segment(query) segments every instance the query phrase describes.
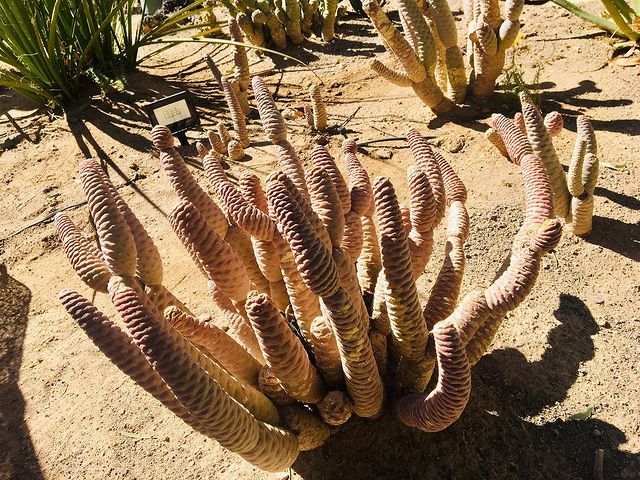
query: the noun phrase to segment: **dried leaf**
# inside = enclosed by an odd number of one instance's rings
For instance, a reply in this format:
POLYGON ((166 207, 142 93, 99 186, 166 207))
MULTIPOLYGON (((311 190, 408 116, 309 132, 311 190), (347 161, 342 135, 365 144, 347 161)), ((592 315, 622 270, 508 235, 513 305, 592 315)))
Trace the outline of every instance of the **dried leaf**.
POLYGON ((577 421, 585 420, 591 417, 591 416, 593 412, 593 406, 591 406, 584 410, 575 414, 570 417, 570 420, 579 420, 577 421))

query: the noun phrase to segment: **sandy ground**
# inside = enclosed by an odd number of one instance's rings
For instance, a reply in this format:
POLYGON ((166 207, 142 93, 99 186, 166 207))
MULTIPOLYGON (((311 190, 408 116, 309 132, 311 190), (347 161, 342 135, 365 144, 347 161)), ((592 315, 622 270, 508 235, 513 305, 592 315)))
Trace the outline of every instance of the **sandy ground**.
MULTIPOLYGON (((592 479, 595 450, 604 449, 604 479, 640 478, 640 225, 640 188, 638 183, 640 68, 607 65, 608 39, 551 4, 525 8, 522 44, 517 58, 530 82, 539 69, 543 111, 558 109, 566 116, 566 129, 554 143, 563 162, 567 165, 575 137, 575 115, 584 113, 592 117, 604 163, 596 193, 594 234, 582 241, 567 231, 556 253, 545 258, 543 271, 530 297, 503 322, 491 351, 474 368, 471 400, 461 419, 441 434, 424 434, 398 424, 391 411, 374 423, 353 418, 320 449, 302 454, 287 474, 264 474, 184 425, 107 361, 66 314, 55 296, 62 287, 74 288, 91 298, 92 294, 74 275, 48 221, 13 233, 83 199, 75 178, 78 160, 90 156, 103 160, 116 184, 137 180, 120 191, 158 243, 165 265, 165 284, 193 310, 202 314, 210 309, 204 281, 173 234, 165 217, 176 199, 151 150, 149 128, 141 106, 148 101, 186 87, 194 93, 205 130, 224 117, 220 94, 200 59, 211 47, 182 46, 130 76, 126 91, 92 99, 67 120, 44 115, 6 91, 0 98, 0 113, 9 110, 27 136, 19 134, 3 116, 0 122, 0 256, 0 479, 133 478, 144 479, 391 478, 592 479), (586 420, 573 417, 592 408, 586 420)), ((401 134, 415 126, 439 145, 468 188, 472 232, 466 246, 467 269, 462 292, 490 283, 500 269, 522 217, 523 194, 520 170, 499 156, 483 138, 486 120, 492 111, 513 114, 517 105, 512 96, 501 92, 492 103, 457 120, 435 119, 409 91, 386 83, 367 70, 367 58, 385 52, 367 22, 349 17, 338 30, 342 38, 327 47, 311 41, 289 53, 309 62, 326 86, 331 124, 344 125, 348 136, 364 140, 401 134)), ((252 56, 254 73, 264 72, 281 108, 301 108, 307 100, 301 85, 315 78, 306 69, 289 61, 252 56)), ((368 148, 359 155, 372 175, 388 175, 406 200, 405 169, 412 161, 403 141, 368 148)), ((230 168, 234 176, 248 169, 263 175, 274 169, 274 155, 265 142, 254 112, 249 126, 258 145, 247 150, 251 158, 230 168)), ((420 283, 421 299, 426 299, 443 255, 442 227, 437 231, 434 257, 420 283)), ((303 159, 308 158, 313 138, 303 119, 289 122, 291 136, 303 159)), ((85 205, 68 210, 87 235, 93 235, 85 205)), ((193 163, 193 172, 206 184, 193 146, 181 150, 193 163)), ((342 138, 335 128, 329 136, 331 150, 337 154, 342 138)), ((215 57, 226 66, 231 59, 227 50, 215 50, 215 57)), ((106 297, 98 295, 95 304, 111 313, 106 297)), ((204 132, 193 131, 191 139, 204 138, 204 132)))

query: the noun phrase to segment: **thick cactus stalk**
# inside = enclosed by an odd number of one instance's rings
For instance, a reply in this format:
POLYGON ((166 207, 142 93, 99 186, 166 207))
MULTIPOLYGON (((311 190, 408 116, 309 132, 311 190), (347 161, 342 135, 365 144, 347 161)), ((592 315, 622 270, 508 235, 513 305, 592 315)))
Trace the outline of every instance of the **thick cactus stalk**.
MULTIPOLYGON (((248 60, 245 47, 241 45, 233 45, 234 55, 234 77, 237 87, 237 99, 245 116, 249 111, 248 92, 250 81, 250 73, 248 60)), ((239 25, 237 21, 231 17, 228 22, 228 25, 231 38, 234 42, 243 43, 244 39, 239 25)), ((257 27, 254 31, 262 33, 262 29, 257 27)), ((242 145, 246 147, 248 145, 242 145)))
MULTIPOLYGON (((535 155, 527 137, 509 118, 495 116, 495 130, 510 158, 521 167, 524 179, 525 220, 513 243, 509 266, 486 290, 470 292, 458 303, 464 265, 464 243, 469 234, 466 188, 449 163, 414 129, 406 135, 415 163, 408 168, 409 207, 400 206, 392 182, 381 177, 372 186, 365 168, 356 157, 356 144, 350 139, 343 144, 346 180, 326 148, 319 147, 309 154, 311 166, 306 171, 287 137, 286 126, 263 82, 252 80, 264 128, 283 169, 267 176, 264 191, 256 175, 243 175, 235 185, 226 175, 214 150, 203 157, 204 171, 224 212, 223 234, 210 222, 211 205, 223 212, 197 185, 174 148, 170 132, 157 127, 151 132, 180 201, 168 220, 207 281, 209 296, 221 323, 194 315, 161 284, 160 256, 151 239, 95 162, 81 163, 81 179, 101 243, 95 249, 64 214, 54 220, 67 255, 80 278, 97 290, 108 293, 127 330, 127 335, 78 293, 63 290, 60 299, 72 317, 111 361, 196 431, 213 439, 257 467, 271 472, 287 469, 301 451, 320 447, 333 431, 353 415, 373 419, 383 412, 386 381, 394 393, 389 398, 401 422, 428 432, 443 430, 462 415, 470 395, 471 369, 490 346, 506 314, 518 306, 531 291, 541 269, 542 257, 557 245, 563 229, 554 217, 553 192, 544 163, 535 155), (434 230, 447 214, 445 256, 423 312, 415 285, 431 255, 434 230), (436 364, 438 378, 434 389, 426 391, 436 364)), ((578 119, 579 140, 569 174, 574 206, 574 231, 584 216, 586 228, 597 174, 596 142, 589 122, 578 119)), ((417 23, 411 5, 405 3, 406 25, 417 23)), ((544 131, 558 129, 556 119, 544 131)))
POLYGON ((557 216, 565 219, 572 227, 573 233, 578 236, 590 235, 592 228, 593 202, 598 173, 597 144, 592 126, 587 117, 581 115, 577 119, 577 136, 573 153, 569 165, 569 171, 566 177, 550 138, 559 134, 563 127, 563 117, 557 112, 552 112, 543 118, 539 110, 526 95, 521 94, 523 113, 516 116, 523 123, 520 128, 517 123, 501 115, 493 115, 492 120, 495 130, 490 128, 486 136, 496 147, 516 164, 521 164, 524 158, 532 156, 541 160, 553 191, 553 208, 557 216))
MULTIPOLYGON (((419 28, 418 33, 413 29, 414 36, 420 33, 421 37, 416 36, 416 50, 413 49, 409 43, 391 22, 376 0, 367 0, 362 6, 382 38, 386 48, 392 53, 401 65, 407 78, 411 81, 410 85, 423 103, 437 113, 445 112, 453 109, 454 103, 448 99, 437 85, 433 76, 435 65, 436 54, 431 33, 414 0, 406 0, 400 4, 404 7, 403 15, 409 15, 413 23, 405 16, 405 20, 410 28, 419 28)), ((378 71, 384 71, 388 78, 402 79, 404 74, 398 74, 387 67, 381 67, 377 64, 373 64, 378 71)))
POLYGON ((322 90, 320 86, 316 84, 313 84, 310 89, 310 95, 312 110, 314 128, 318 131, 322 132, 326 130, 327 126, 327 116, 326 107, 322 95, 322 90))

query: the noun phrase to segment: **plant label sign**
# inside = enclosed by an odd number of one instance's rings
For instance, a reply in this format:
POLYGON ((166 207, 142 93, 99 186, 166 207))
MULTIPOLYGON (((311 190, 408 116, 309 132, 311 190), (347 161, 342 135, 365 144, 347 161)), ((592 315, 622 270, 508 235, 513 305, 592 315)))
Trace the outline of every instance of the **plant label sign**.
POLYGON ((200 121, 190 94, 184 91, 147 104, 144 108, 153 126, 158 125, 163 125, 168 127, 176 136, 180 141, 182 145, 188 145, 188 141, 185 134, 186 130, 199 126, 200 121))

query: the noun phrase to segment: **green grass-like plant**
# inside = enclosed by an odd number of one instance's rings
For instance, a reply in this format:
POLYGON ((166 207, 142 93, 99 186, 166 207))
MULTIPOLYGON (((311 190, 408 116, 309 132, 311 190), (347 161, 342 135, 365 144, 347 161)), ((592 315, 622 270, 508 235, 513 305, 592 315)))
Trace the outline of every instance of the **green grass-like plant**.
POLYGON ((609 19, 595 15, 581 8, 575 3, 568 0, 552 0, 553 2, 569 11, 582 19, 592 23, 602 29, 636 44, 640 43, 640 0, 631 0, 631 6, 624 0, 601 0, 607 12, 609 19))
POLYGON ((83 80, 94 75, 87 75, 87 71, 98 72, 108 78, 136 68, 144 60, 174 45, 168 37, 186 30, 200 29, 194 37, 206 35, 220 27, 207 22, 184 24, 184 20, 209 11, 203 4, 204 0, 198 0, 169 16, 161 23, 145 30, 139 16, 134 15, 135 0, 1 0, 0 5, 0 86, 11 89, 41 104, 52 106, 65 106, 78 97, 83 80), (140 55, 140 48, 160 42, 163 46, 143 56, 140 55))

